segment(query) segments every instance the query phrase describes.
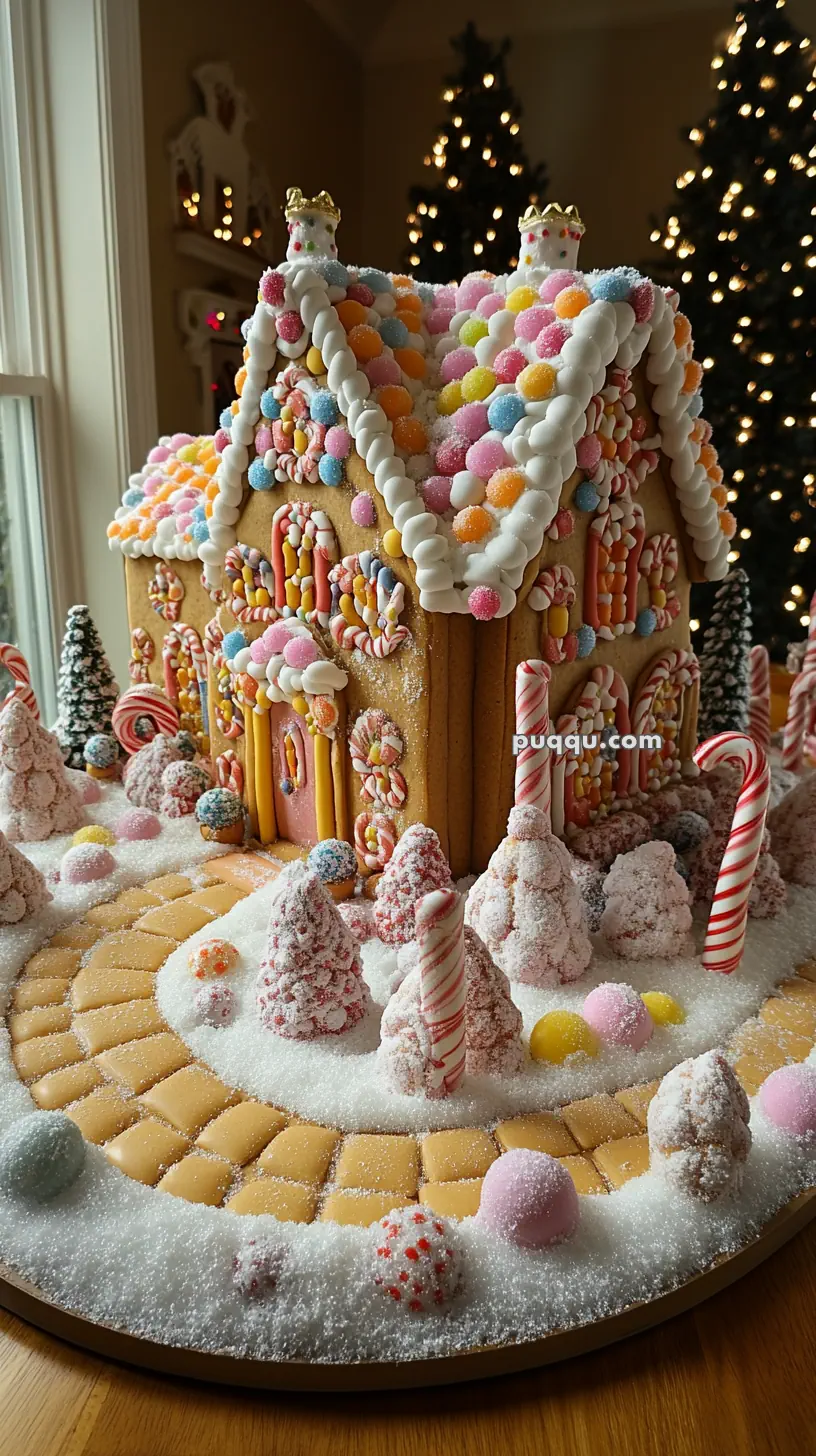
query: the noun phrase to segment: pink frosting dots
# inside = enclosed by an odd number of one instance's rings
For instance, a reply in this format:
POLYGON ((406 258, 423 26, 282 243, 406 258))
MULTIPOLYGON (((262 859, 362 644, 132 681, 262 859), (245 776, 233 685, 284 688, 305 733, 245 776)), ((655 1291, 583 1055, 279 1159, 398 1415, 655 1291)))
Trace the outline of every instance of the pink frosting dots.
POLYGON ((549 274, 539 288, 539 294, 544 303, 551 303, 562 290, 569 287, 576 281, 577 275, 569 270, 556 270, 549 274))
POLYGON ((502 441, 494 439, 482 438, 468 449, 465 460, 466 468, 486 481, 491 474, 507 465, 507 457, 502 441))
POLYGON ((576 1232, 580 1217, 578 1194, 569 1172, 554 1157, 529 1149, 516 1149, 508 1152, 491 1165, 484 1179, 477 1221, 510 1243, 529 1249, 542 1249, 564 1241, 576 1232))
POLYGON ((461 406, 455 413, 452 420, 454 428, 464 439, 473 442, 479 439, 487 432, 489 427, 487 406, 479 401, 461 406))
POLYGON ((654 1031, 654 1021, 635 989, 626 983, 604 982, 587 994, 583 1007, 583 1016, 589 1025, 603 1043, 639 1050, 648 1042, 654 1031))
POLYGON ((570 335, 570 331, 563 323, 553 322, 544 327, 536 339, 535 345, 536 353, 539 358, 550 358, 559 354, 570 335))
POLYGON ((774 1071, 766 1079, 759 1090, 759 1102, 765 1116, 778 1128, 791 1136, 812 1142, 816 1140, 816 1068, 806 1064, 785 1065, 774 1071))
POLYGON ((493 363, 493 369, 498 383, 514 383, 528 362, 521 349, 510 347, 501 351, 496 357, 493 363))
POLYGON ((453 350, 443 358, 440 369, 440 376, 443 382, 447 383, 462 379, 477 363, 475 352, 472 348, 462 346, 453 350))
POLYGON ((514 327, 515 336, 530 341, 535 340, 542 330, 554 321, 554 315, 552 310, 543 305, 536 305, 524 310, 516 316, 514 327))

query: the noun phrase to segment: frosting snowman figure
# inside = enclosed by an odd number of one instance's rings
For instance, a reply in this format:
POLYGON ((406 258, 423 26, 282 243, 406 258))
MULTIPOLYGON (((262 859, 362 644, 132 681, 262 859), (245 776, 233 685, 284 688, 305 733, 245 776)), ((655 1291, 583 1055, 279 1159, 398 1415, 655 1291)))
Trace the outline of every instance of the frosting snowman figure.
POLYGON ((286 260, 294 262, 312 262, 319 258, 332 259, 337 258, 336 231, 341 215, 330 194, 324 190, 311 199, 305 198, 299 188, 288 188, 285 215, 288 224, 289 240, 286 260))
POLYGON ((527 279, 543 276, 551 270, 574 270, 577 266, 579 246, 585 229, 576 207, 572 204, 563 209, 558 203, 550 203, 542 210, 531 204, 519 222, 520 237, 518 275, 527 279))

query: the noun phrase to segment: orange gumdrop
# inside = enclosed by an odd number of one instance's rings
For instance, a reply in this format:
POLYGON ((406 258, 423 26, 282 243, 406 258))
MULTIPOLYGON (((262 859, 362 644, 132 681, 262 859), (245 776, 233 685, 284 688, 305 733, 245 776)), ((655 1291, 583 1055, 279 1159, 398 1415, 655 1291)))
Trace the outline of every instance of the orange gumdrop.
POLYGON ((521 471, 510 468, 504 468, 492 473, 486 487, 486 495, 489 502, 497 508, 508 508, 514 505, 526 488, 526 478, 521 471))
POLYGON ((393 317, 402 322, 409 331, 409 335, 417 332, 420 324, 419 316, 410 310, 399 307, 396 311, 393 317))
POLYGON ((707 473, 708 477, 716 484, 721 483, 724 477, 722 468, 718 465, 711 466, 707 473))
POLYGON ((395 290, 406 289, 412 289, 414 285, 414 280, 406 275, 396 274, 392 276, 392 280, 395 290))
POLYGON ((186 465, 177 471, 176 476, 176 484, 182 484, 187 482, 192 479, 194 473, 192 469, 189 465, 186 465))
POLYGON ((348 342, 357 359, 361 361, 369 361, 379 356, 383 346, 381 337, 375 329, 367 325, 357 325, 351 329, 348 335, 348 342))
POLYGON ((617 443, 610 437, 602 436, 600 440, 602 457, 606 459, 613 459, 617 454, 617 443))
POLYGON ((560 292, 556 297, 554 304, 554 310, 558 318, 574 318, 587 307, 591 301, 590 295, 585 289, 574 287, 568 287, 560 292))
POLYGON ((725 487, 721 485, 717 485, 711 490, 711 495, 715 502, 721 507, 725 507, 727 503, 727 491, 725 487))
POLYGON ((690 394, 694 393, 699 387, 702 381, 703 372, 701 364, 697 360, 692 360, 685 366, 683 388, 682 392, 690 394))
POLYGON ((406 388, 400 385, 390 385, 382 387, 377 396, 377 401, 389 420, 394 421, 403 416, 410 415, 413 405, 412 397, 406 388))
POLYGON ((365 324, 368 317, 368 310, 358 301, 351 299, 347 299, 336 305, 336 312, 347 333, 356 326, 365 324))
POLYGON ((688 317, 679 312, 676 316, 674 326, 674 340, 677 347, 680 348, 684 347, 691 339, 691 326, 688 317))
POLYGON ((421 454, 427 446, 427 433, 420 420, 411 415, 405 415, 397 418, 393 426, 393 437, 395 445, 400 449, 412 455, 421 454))
POLYGON ((494 523, 493 517, 482 506, 469 506, 460 511, 455 517, 452 524, 452 530, 457 539, 464 543, 472 543, 480 540, 489 533, 494 523))
POLYGON ((414 293, 410 291, 399 294, 397 301, 397 308, 403 310, 409 311, 419 315, 422 311, 422 304, 420 298, 414 293))
POLYGON ((245 367, 240 368, 235 375, 234 384, 236 393, 240 396, 246 380, 247 375, 247 371, 245 367))
POLYGON ((394 349, 394 357, 402 372, 410 378, 418 380, 424 378, 426 371, 426 361, 422 354, 416 349, 408 347, 394 349))
POLYGON ((719 521, 721 530, 729 541, 735 534, 737 527, 737 522, 735 517, 731 511, 724 510, 719 513, 719 521))
POLYGON ((701 446, 699 457, 699 462, 707 469, 711 466, 715 465, 717 461, 717 454, 714 446, 710 443, 706 443, 701 446))
POLYGON ((122 528, 119 522, 114 521, 107 526, 107 534, 108 538, 115 538, 121 535, 122 528))

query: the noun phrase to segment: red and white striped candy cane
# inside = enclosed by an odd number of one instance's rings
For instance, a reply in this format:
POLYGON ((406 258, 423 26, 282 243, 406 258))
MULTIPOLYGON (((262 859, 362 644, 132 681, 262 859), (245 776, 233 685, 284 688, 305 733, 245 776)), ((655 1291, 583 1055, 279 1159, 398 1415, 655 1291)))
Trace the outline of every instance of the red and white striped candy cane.
POLYGON ((341 614, 337 614, 331 621, 331 633, 334 640, 339 647, 345 650, 357 649, 365 655, 380 659, 390 656, 400 646, 411 638, 410 630, 405 626, 397 625, 389 638, 383 631, 377 638, 372 637, 367 626, 359 627, 347 623, 341 614))
POLYGON ((770 672, 769 655, 766 647, 760 643, 751 648, 749 655, 750 685, 749 712, 749 735, 766 751, 770 744, 770 672))
POLYGON ((464 899, 454 890, 442 889, 420 898, 415 911, 416 937, 419 945, 420 1013, 429 1035, 432 1067, 427 1095, 441 1099, 458 1089, 464 1075, 466 1046, 465 1021, 466 993, 464 940, 464 899))
POLYGON ((131 631, 131 655, 128 667, 129 677, 133 683, 144 683, 148 681, 148 668, 155 656, 155 647, 152 639, 144 628, 136 627, 131 631))
POLYGON ((782 767, 795 773, 801 770, 805 737, 813 731, 816 712, 816 668, 802 669, 795 679, 791 689, 783 735, 782 767))
POLYGON ((119 697, 112 713, 113 732, 124 749, 130 754, 137 753, 157 732, 175 736, 179 729, 179 712, 158 687, 149 685, 139 685, 129 689, 119 697), (152 724, 153 732, 146 737, 135 731, 137 723, 145 718, 152 724))
POLYGON ((770 770, 764 751, 752 738, 736 732, 724 732, 698 746, 693 759, 703 771, 725 764, 743 769, 743 782, 735 809, 731 829, 719 873, 708 922, 702 959, 705 969, 728 974, 737 968, 743 955, 750 892, 761 850, 770 790, 770 770))
POLYGON ((26 659, 18 647, 7 643, 0 643, 0 663, 11 675, 14 685, 4 700, 4 704, 15 698, 23 702, 38 722, 40 717, 38 703, 31 682, 30 670, 26 659))
POLYGON ((355 848, 361 863, 371 872, 382 870, 392 857, 396 842, 396 830, 393 822, 389 816, 377 813, 371 814, 365 811, 356 817, 354 827, 355 848), (369 838, 369 831, 374 832, 369 838))
MULTIPOLYGON (((540 660, 521 661, 516 669, 515 690, 516 735, 547 737, 550 730, 548 697, 551 672, 546 663, 540 660)), ((516 759, 514 801, 516 805, 529 804, 539 807, 549 816, 551 805, 550 751, 546 744, 542 747, 527 746, 521 749, 516 759)))
POLYGON ((809 613, 808 635, 802 665, 802 671, 816 669, 816 591, 810 600, 809 613))
POLYGON ((216 772, 216 780, 219 787, 230 789, 241 798, 243 794, 244 780, 244 773, 243 766, 235 751, 231 749, 227 749, 216 758, 215 766, 216 772))

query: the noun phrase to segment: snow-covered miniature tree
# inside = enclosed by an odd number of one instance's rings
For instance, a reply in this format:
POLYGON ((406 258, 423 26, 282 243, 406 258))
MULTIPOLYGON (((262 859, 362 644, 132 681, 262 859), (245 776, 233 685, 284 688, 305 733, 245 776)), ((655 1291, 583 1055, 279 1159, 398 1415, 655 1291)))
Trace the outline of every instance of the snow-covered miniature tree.
POLYGON ((800 885, 816 885, 816 774, 812 774, 794 787, 771 812, 768 818, 772 851, 784 879, 800 885))
POLYGON ((42 874, 28 859, 7 840, 4 834, 0 831, 0 925, 15 924, 35 914, 52 898, 42 874))
POLYGON ((41 727, 19 698, 10 698, 0 712, 0 830, 12 841, 35 841, 45 839, 56 833, 73 831, 84 822, 84 810, 81 798, 69 780, 59 743, 54 735, 41 727))
MULTIPOLYGON (((738 775, 723 774, 709 775, 714 796, 714 808, 710 821, 710 831, 696 850, 685 857, 690 871, 689 886, 694 902, 713 900, 720 869, 730 833, 739 789, 738 775)), ((787 893, 777 862, 771 852, 771 837, 767 825, 763 834, 761 850, 749 896, 748 913, 753 918, 768 918, 778 914, 786 902, 787 893)))
POLYGON ((97 630, 86 605, 76 605, 69 610, 63 639, 57 689, 58 718, 54 729, 68 766, 84 769, 83 749, 88 738, 95 734, 110 734, 112 730, 111 716, 119 691, 97 630))
POLYGON ((700 706, 698 720, 698 737, 701 742, 723 731, 745 732, 747 728, 750 691, 749 664, 748 656, 752 638, 751 610, 748 577, 742 568, 733 568, 716 591, 710 623, 705 632, 703 649, 700 659, 700 706))
POLYGON ((397 946, 413 941, 415 933, 415 907, 420 898, 434 890, 452 888, 451 872, 435 832, 422 824, 413 824, 402 834, 378 884, 375 912, 376 933, 385 944, 397 946))
POLYGON ((158 734, 126 763, 123 779, 126 797, 133 804, 156 812, 160 809, 163 793, 162 775, 169 764, 185 760, 192 760, 195 754, 195 743, 190 734, 183 732, 174 736, 158 734))
POLYGON ((752 1139, 749 1124, 749 1102, 722 1050, 715 1049, 678 1065, 665 1076, 648 1109, 647 1119, 651 1169, 679 1190, 708 1203, 738 1191, 752 1139))
POLYGON ((675 867, 675 852, 670 844, 657 840, 643 845, 628 853, 617 857, 603 885, 608 902, 600 920, 600 929, 611 949, 622 958, 636 960, 658 957, 669 958, 689 953, 692 948, 689 937, 692 921, 689 890, 675 867))
POLYGON ((162 774, 162 794, 159 805, 160 812, 171 818, 179 818, 194 813, 198 801, 204 793, 212 787, 212 781, 208 772, 198 764, 181 759, 167 765, 162 774))
POLYGON ((287 867, 280 876, 268 926, 266 949, 258 977, 256 999, 262 1025, 281 1036, 305 1040, 347 1031, 363 1018, 369 1003, 368 989, 362 977, 357 943, 344 924, 329 893, 313 871, 300 861, 287 867))
POLYGON ((581 896, 571 876, 571 857, 567 848, 553 835, 545 813, 533 806, 515 806, 510 813, 507 836, 490 858, 489 866, 469 891, 466 914, 467 922, 477 931, 498 966, 506 973, 510 980, 544 987, 577 980, 587 968, 592 953, 581 896))

